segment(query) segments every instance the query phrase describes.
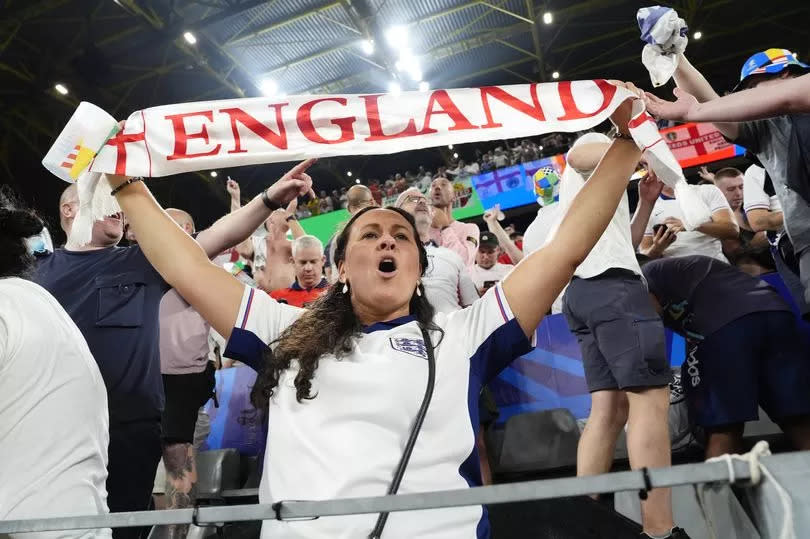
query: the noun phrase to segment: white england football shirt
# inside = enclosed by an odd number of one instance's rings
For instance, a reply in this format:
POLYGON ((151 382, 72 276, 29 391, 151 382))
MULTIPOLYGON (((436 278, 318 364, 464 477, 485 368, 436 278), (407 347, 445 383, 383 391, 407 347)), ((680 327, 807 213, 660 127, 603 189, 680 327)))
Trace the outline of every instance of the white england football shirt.
MULTIPOLYGON (((675 241, 664 252, 663 257, 671 257, 693 255, 702 255, 712 257, 724 262, 728 262, 722 251, 722 244, 720 240, 696 230, 679 232, 675 241)), ((680 205, 675 199, 661 195, 654 207, 645 232, 645 236, 653 236, 653 226, 663 223, 668 217, 674 217, 680 219, 683 223, 684 217, 680 205)), ((719 211, 731 211, 729 204, 720 189, 713 185, 697 185, 698 193, 713 215, 719 211)))
POLYGON ((499 282, 509 274, 515 265, 498 263, 496 262, 492 267, 485 269, 476 264, 470 270, 473 282, 479 290, 484 288, 486 283, 492 281, 499 282))
MULTIPOLYGON (((17 278, 0 279, 0 520, 7 520, 108 514, 106 498, 108 431, 108 407, 106 390, 97 365, 80 331, 58 302, 44 289, 30 281, 17 278)), ((18 535, 37 539, 67 537, 76 538, 111 537, 110 528, 83 531, 47 532, 18 535)))
POLYGON ((768 195, 764 189, 765 179, 765 169, 756 165, 749 166, 744 175, 744 203, 743 207, 745 212, 756 209, 764 209, 773 212, 782 212, 781 205, 776 195, 768 195))
POLYGON ((480 297, 461 258, 454 252, 446 248, 430 244, 425 246, 428 259, 428 266, 422 279, 427 299, 438 313, 449 313, 470 305, 480 297))
MULTIPOLYGON (((424 395, 428 369, 425 344, 416 321, 408 316, 368 327, 353 342, 353 352, 338 359, 331 355, 321 358, 311 386, 316 398, 297 403, 293 382, 298 370, 295 366, 283 374, 269 406, 269 431, 260 494, 262 504, 288 500, 312 500, 385 495, 424 395)), ((478 398, 481 387, 517 357, 530 351, 530 344, 513 315, 498 284, 468 308, 448 314, 438 314, 433 320, 445 333, 431 332, 435 347, 436 375, 433 399, 399 490, 401 494, 465 488, 481 484, 475 443, 478 427, 478 398)), ((261 362, 263 350, 305 311, 278 303, 266 295, 247 287, 226 354, 252 365, 261 362)), ((470 539, 489 536, 488 520, 482 507, 455 508, 391 513, 384 536, 394 538, 470 539)), ((367 536, 376 522, 377 514, 320 518, 316 520, 291 522, 264 521, 262 538, 355 539, 367 536)))

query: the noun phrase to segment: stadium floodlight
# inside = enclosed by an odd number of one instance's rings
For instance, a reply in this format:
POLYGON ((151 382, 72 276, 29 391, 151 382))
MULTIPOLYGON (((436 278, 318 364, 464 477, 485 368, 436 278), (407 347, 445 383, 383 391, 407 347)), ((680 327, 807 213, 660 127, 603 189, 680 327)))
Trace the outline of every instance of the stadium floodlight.
POLYGON ((183 35, 183 36, 185 40, 188 44, 192 45, 196 44, 197 40, 197 39, 193 33, 186 31, 183 35))
POLYGON ((420 92, 425 92, 429 90, 430 88, 430 84, 426 81, 422 81, 420 82, 419 83, 418 88, 420 92))
POLYGON ((545 12, 543 15, 543 22, 548 25, 552 23, 553 21, 553 16, 551 12, 545 12))
POLYGON ((694 31, 693 38, 696 40, 700 40, 702 37, 702 32, 700 31, 696 31, 695 33, 694 31))
POLYGON ((386 40, 392 45, 399 46, 403 46, 407 45, 408 39, 408 32, 406 26, 396 25, 391 27, 385 32, 386 40))
POLYGON ((351 171, 347 171, 347 173, 346 173, 348 177, 352 177, 352 173, 351 171))
POLYGON ((218 175, 217 171, 211 171, 210 174, 210 176, 216 178, 218 175))
POLYGON ((279 92, 279 88, 277 83, 272 79, 264 79, 260 82, 259 86, 262 92, 265 96, 270 97, 277 96, 279 92))
POLYGON ((558 71, 554 71, 552 74, 552 78, 556 80, 557 79, 558 79, 560 75, 558 71))
POLYGON ((66 86, 65 85, 61 83, 57 83, 54 87, 57 92, 62 95, 66 95, 68 94, 68 90, 66 86))
POLYGON ((399 83, 395 81, 391 81, 389 84, 388 89, 389 89, 389 93, 395 96, 397 96, 401 95, 402 90, 400 85, 399 83))
POLYGON ((373 40, 363 40, 361 43, 361 47, 363 52, 367 55, 369 55, 373 54, 375 49, 373 40))

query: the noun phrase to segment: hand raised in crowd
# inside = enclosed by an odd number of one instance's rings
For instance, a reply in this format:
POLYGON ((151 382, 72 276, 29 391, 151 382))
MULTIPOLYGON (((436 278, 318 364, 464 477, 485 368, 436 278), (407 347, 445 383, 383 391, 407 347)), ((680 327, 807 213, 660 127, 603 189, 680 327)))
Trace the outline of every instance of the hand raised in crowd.
POLYGON ((299 196, 309 195, 312 200, 318 198, 312 188, 312 178, 305 172, 318 161, 313 158, 301 162, 295 166, 267 189, 267 196, 272 200, 281 205, 287 204, 291 201, 299 196))
MULTIPOLYGON (((610 116, 610 120, 622 134, 629 135, 629 131, 627 126, 632 116, 632 99, 625 99, 610 116)), ((621 87, 631 91, 640 98, 644 93, 636 87, 633 83, 614 80, 607 81, 618 87, 621 87)))
POLYGON ((666 224, 668 228, 672 229, 674 233, 676 233, 685 230, 685 227, 683 223, 680 219, 673 217, 669 217, 664 220, 664 224, 666 224))
POLYGON ((295 216, 297 211, 298 205, 298 197, 291 199, 287 205, 285 211, 285 220, 291 216, 295 216))
POLYGON ((483 219, 491 232, 493 229, 498 223, 499 217, 502 217, 502 214, 500 210, 500 204, 495 204, 491 209, 486 211, 483 215, 483 219))
POLYGON ((640 181, 638 185, 639 199, 654 205, 660 195, 664 185, 661 181, 650 175, 648 175, 640 181))
POLYGON ((659 226, 653 236, 653 242, 645 254, 651 258, 660 258, 668 247, 677 239, 677 231, 675 227, 665 226, 659 226))
POLYGON ((709 171, 706 166, 700 166, 698 173, 701 179, 714 183, 715 179, 715 174, 709 171))
POLYGON ((648 113, 660 119, 679 121, 689 121, 690 115, 699 104, 695 97, 680 88, 676 87, 673 92, 677 101, 668 101, 660 98, 648 92, 644 92, 644 98, 648 113))
POLYGON ((241 192, 239 184, 234 179, 233 181, 229 176, 226 183, 226 189, 232 200, 236 200, 237 201, 241 200, 241 192))

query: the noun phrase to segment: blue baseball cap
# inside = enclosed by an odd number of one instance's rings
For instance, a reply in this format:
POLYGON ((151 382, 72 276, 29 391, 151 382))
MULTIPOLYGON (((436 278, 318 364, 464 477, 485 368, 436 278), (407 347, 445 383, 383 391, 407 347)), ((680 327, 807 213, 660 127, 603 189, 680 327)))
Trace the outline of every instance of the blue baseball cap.
POLYGON ((767 74, 776 74, 791 66, 806 70, 810 70, 810 66, 798 61, 794 53, 786 49, 772 48, 753 55, 745 62, 741 70, 740 80, 733 90, 734 91, 741 89, 746 79, 754 75, 767 74))

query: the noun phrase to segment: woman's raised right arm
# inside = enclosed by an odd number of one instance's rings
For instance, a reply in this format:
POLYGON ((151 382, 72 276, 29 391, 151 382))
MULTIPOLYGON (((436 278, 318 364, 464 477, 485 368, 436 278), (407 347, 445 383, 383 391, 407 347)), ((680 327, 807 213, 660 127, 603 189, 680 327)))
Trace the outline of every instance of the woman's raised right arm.
MULTIPOLYGON (((197 310, 206 321, 227 340, 234 325, 240 306, 245 285, 222 268, 213 264, 198 243, 175 223, 161 207, 143 182, 137 182, 123 188, 116 196, 119 203, 138 239, 138 244, 151 264, 161 275, 167 283, 177 290, 184 299, 197 310)), ((127 179, 123 177, 107 176, 113 188, 127 179)))
MULTIPOLYGON (((202 248, 171 219, 159 205, 143 182, 136 182, 123 188, 115 195, 138 239, 138 243, 150 263, 172 287, 210 323, 212 327, 227 340, 229 338, 239 311, 244 290, 244 285, 223 269, 211 263, 202 248)), ((311 178, 286 175, 267 190, 268 199, 280 205, 285 204, 293 198, 311 192, 311 178)), ((108 175, 108 180, 113 189, 128 181, 126 177, 108 175)))

